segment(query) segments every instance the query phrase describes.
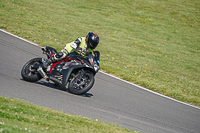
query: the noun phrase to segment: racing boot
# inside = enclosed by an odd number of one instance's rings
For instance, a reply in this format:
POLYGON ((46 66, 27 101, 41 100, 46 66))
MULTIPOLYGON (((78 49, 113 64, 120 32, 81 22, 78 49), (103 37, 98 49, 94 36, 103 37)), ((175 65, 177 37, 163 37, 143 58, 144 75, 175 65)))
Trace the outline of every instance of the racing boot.
POLYGON ((59 52, 57 53, 47 60, 45 64, 43 66, 44 71, 46 72, 47 70, 47 68, 51 63, 64 58, 66 57, 66 54, 62 52, 59 52))

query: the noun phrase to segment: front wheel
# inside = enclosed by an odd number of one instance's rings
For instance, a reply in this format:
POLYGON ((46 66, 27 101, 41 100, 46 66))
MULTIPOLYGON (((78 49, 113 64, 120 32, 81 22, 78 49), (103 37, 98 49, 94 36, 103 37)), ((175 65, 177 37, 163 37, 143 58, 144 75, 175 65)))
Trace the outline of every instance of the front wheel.
POLYGON ((87 92, 91 89, 93 85, 95 80, 94 81, 94 76, 92 72, 88 71, 84 71, 86 72, 80 77, 80 72, 76 73, 77 74, 73 73, 72 74, 72 78, 69 83, 69 86, 68 87, 70 92, 74 94, 81 95, 79 94, 83 94, 87 92))
POLYGON ((23 67, 21 71, 21 75, 24 80, 31 82, 35 82, 41 79, 42 77, 37 71, 36 69, 32 69, 31 67, 36 64, 42 64, 43 62, 42 63, 42 58, 36 58, 32 59, 26 63, 23 67))

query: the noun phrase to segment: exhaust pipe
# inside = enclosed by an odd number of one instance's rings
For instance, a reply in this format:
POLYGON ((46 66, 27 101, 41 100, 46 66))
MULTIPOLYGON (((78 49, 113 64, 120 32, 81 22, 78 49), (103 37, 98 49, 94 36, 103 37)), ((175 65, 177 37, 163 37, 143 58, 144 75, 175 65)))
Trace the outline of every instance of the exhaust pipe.
POLYGON ((44 71, 40 65, 39 68, 37 70, 42 77, 48 81, 49 81, 49 79, 47 75, 44 71))

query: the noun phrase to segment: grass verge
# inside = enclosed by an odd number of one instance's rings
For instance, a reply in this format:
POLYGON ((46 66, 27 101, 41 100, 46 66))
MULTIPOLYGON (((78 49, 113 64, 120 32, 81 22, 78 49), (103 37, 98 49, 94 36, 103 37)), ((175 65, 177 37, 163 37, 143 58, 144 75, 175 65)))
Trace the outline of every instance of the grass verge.
POLYGON ((21 133, 25 132, 38 133, 42 133, 46 132, 51 133, 55 132, 57 133, 61 132, 65 132, 94 133, 98 133, 96 132, 103 133, 136 133, 136 132, 131 131, 112 124, 108 124, 104 122, 95 121, 88 118, 84 118, 80 116, 69 115, 65 113, 57 111, 47 108, 34 105, 20 100, 7 98, 3 97, 0 97, 0 103, 1 101, 0 110, 0 132, 7 133, 19 132, 21 133))
POLYGON ((200 20, 198 16, 200 16, 200 0, 194 0, 128 0, 124 1, 114 0, 99 0, 95 1, 89 0, 61 0, 57 1, 51 0, 1 0, 0 9, 0 18, 1 16, 0 28, 6 30, 43 46, 47 45, 55 47, 57 50, 61 50, 67 42, 71 42, 79 36, 84 36, 90 31, 96 32, 100 37, 100 44, 97 49, 101 52, 101 69, 119 76, 123 79, 133 82, 147 88, 179 100, 199 106, 200 106, 200 84, 199 80, 200 74, 200 63, 199 59, 200 55, 200 20))

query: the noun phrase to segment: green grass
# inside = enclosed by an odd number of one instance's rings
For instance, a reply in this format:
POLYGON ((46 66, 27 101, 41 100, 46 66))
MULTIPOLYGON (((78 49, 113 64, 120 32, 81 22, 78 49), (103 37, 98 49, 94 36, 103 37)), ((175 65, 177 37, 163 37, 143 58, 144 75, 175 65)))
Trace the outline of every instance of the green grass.
POLYGON ((0 0, 0 28, 39 44, 42 46, 46 45, 55 47, 57 50, 61 50, 65 44, 74 40, 80 36, 85 36, 90 31, 96 32, 100 37, 100 43, 97 49, 101 52, 101 69, 109 73, 115 74, 123 79, 133 82, 147 88, 179 100, 195 105, 200 106, 200 36, 200 0, 141 0, 100 0, 95 1, 89 0, 61 0, 57 1, 51 0, 0 0))
POLYGON ((79 116, 75 116, 71 115, 61 112, 52 110, 48 108, 38 106, 19 100, 15 99, 11 99, 3 97, 0 97, 0 132, 7 133, 21 132, 20 133, 26 132, 37 133, 42 133, 46 132, 50 133, 57 132, 55 133, 63 132, 72 133, 70 132, 85 133, 129 133, 137 133, 111 124, 108 124, 104 122, 95 121, 88 118, 86 118, 79 116))

